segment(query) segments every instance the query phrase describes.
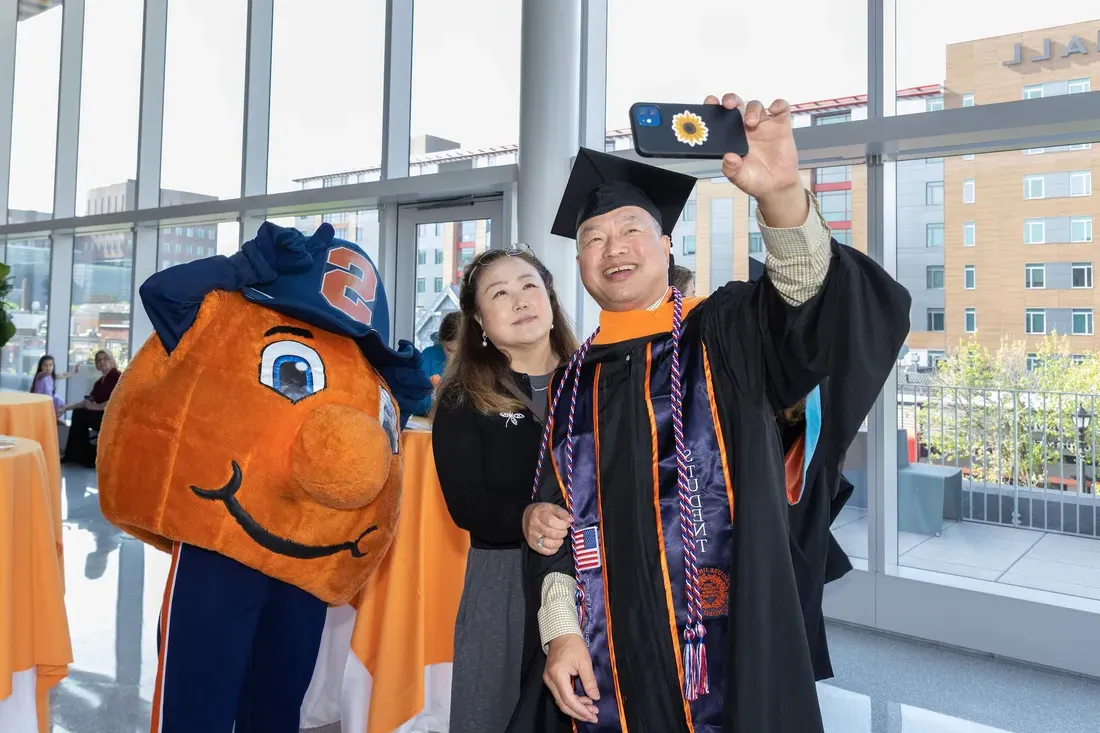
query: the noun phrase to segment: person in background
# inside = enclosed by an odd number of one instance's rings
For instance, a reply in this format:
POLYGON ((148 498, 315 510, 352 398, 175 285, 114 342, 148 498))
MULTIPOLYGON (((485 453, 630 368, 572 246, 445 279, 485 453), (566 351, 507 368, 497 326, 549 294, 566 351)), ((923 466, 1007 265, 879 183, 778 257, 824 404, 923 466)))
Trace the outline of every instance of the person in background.
POLYGON ((91 431, 98 431, 102 423, 103 415, 111 395, 121 376, 114 357, 108 351, 100 350, 95 355, 95 365, 102 375, 94 384, 90 393, 84 400, 64 406, 63 411, 73 410, 73 414, 66 446, 62 462, 79 464, 91 468, 95 468, 96 447, 92 440, 91 431))
POLYGON ((445 370, 447 361, 452 358, 457 346, 461 316, 460 312, 456 311, 447 314, 442 318, 438 331, 430 336, 434 344, 422 351, 424 372, 434 384, 438 385, 445 370))
POLYGON ((671 269, 671 285, 680 291, 684 298, 691 298, 695 297, 695 277, 693 272, 688 268, 678 265, 673 265, 671 269))
POLYGON ((65 404, 61 397, 56 394, 56 381, 74 376, 79 370, 79 364, 73 372, 55 374, 55 359, 49 355, 45 355, 40 358, 30 391, 32 393, 50 396, 54 402, 55 410, 59 419, 65 414, 65 404))
POLYGON ((524 247, 483 252, 466 269, 460 289, 461 322, 456 351, 440 387, 433 424, 433 448, 439 480, 453 521, 472 535, 464 588, 456 624, 450 723, 450 733, 486 733, 503 731, 518 700, 522 651, 527 608, 521 576, 523 526, 538 524, 559 548, 566 535, 568 516, 561 508, 546 504, 530 504, 551 373, 568 359, 577 346, 566 315, 557 298, 549 270, 524 247))

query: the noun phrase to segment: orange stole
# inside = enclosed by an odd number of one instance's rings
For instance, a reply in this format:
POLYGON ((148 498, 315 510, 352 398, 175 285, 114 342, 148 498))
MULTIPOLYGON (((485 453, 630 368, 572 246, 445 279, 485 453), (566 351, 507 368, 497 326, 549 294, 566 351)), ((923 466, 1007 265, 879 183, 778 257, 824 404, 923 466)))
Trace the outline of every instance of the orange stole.
POLYGON ((798 503, 803 493, 805 444, 805 435, 798 437, 798 439, 788 452, 785 458, 786 490, 788 501, 791 505, 798 503))
POLYGON ((453 523, 444 501, 434 465, 430 431, 403 431, 404 476, 401 516, 394 542, 358 598, 358 610, 350 648, 372 677, 367 733, 389 733, 419 714, 424 706, 424 676, 427 666, 453 661, 454 628, 463 587, 469 535, 453 523))

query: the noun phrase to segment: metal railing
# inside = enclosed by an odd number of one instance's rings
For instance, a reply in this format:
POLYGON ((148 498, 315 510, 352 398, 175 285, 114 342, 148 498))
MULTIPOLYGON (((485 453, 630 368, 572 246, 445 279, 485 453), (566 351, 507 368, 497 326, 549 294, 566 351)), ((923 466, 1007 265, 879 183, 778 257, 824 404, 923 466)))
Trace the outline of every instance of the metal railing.
POLYGON ((898 387, 898 424, 915 438, 915 462, 957 468, 961 472, 963 521, 999 524, 1088 537, 1100 537, 1100 509, 1095 480, 1095 469, 1100 395, 1011 389, 903 384, 898 387))

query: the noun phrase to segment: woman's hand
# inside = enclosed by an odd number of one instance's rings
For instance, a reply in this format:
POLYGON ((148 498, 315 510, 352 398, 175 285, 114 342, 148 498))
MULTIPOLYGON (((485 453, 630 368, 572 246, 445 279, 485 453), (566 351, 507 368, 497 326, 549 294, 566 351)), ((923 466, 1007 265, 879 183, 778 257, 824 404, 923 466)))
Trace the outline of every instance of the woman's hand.
POLYGON ((543 502, 531 504, 525 511, 523 517, 524 535, 528 544, 534 551, 547 556, 553 555, 561 548, 568 533, 570 525, 570 514, 564 509, 554 504, 543 502))

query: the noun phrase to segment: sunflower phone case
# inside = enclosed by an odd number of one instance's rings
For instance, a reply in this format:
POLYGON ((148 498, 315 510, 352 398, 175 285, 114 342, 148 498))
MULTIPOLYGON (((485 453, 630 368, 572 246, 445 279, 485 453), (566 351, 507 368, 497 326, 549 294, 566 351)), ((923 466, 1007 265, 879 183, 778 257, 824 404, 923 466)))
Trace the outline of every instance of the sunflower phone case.
POLYGON ((741 113, 738 109, 729 110, 720 105, 694 105, 659 103, 635 103, 630 110, 631 126, 635 149, 642 157, 720 159, 729 151, 744 157, 748 152, 748 143, 741 113))

